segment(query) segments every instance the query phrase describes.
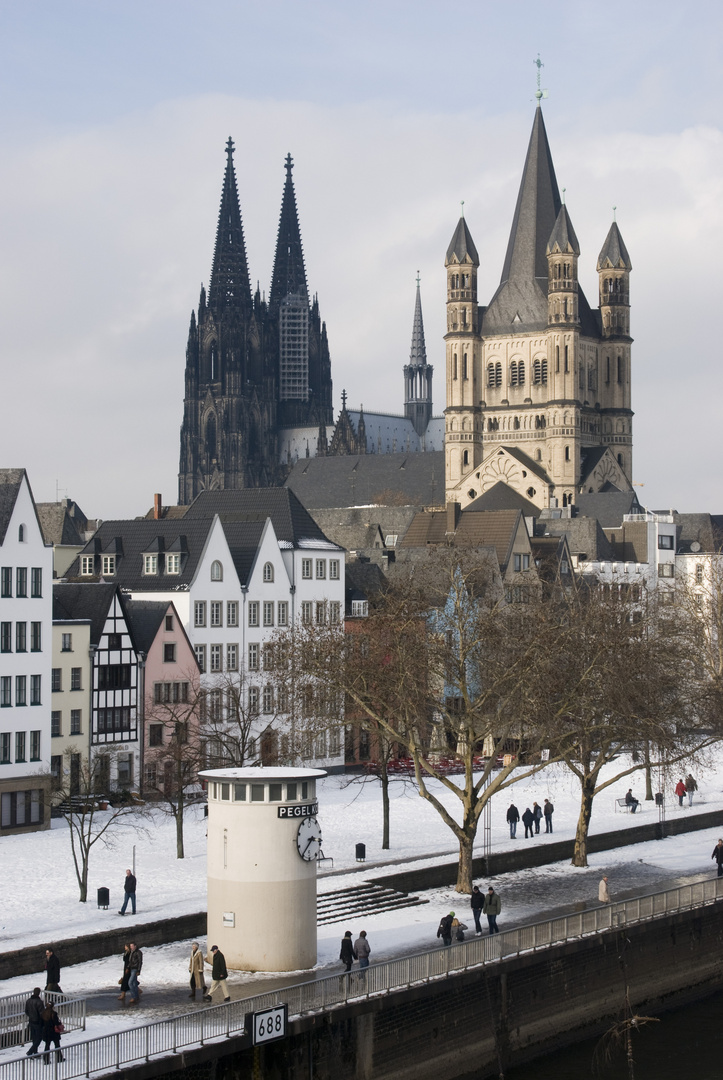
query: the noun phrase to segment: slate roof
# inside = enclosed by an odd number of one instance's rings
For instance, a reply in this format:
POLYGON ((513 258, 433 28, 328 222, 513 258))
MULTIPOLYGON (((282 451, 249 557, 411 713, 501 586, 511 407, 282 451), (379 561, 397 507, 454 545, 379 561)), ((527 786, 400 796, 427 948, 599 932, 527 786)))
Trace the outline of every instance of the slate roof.
POLYGON ((547 254, 552 253, 556 245, 561 253, 570 252, 579 257, 580 252, 579 244, 565 203, 561 207, 547 245, 547 254))
POLYGON ((90 641, 95 647, 99 644, 110 607, 117 589, 116 584, 101 582, 72 583, 56 582, 53 586, 53 621, 67 621, 90 620, 90 641))
POLYGON ((36 503, 36 508, 46 544, 77 546, 85 543, 84 537, 82 536, 77 523, 68 512, 66 501, 53 503, 36 503))
POLYGON ((597 266, 598 271, 603 270, 608 262, 614 268, 620 267, 632 271, 632 264, 618 227, 617 223, 613 221, 602 248, 598 257, 597 266))
POLYGON ((22 481, 26 474, 24 469, 0 469, 0 544, 4 543, 7 530, 17 499, 22 481))
POLYGON ((363 560, 352 559, 347 562, 345 570, 345 601, 348 606, 352 600, 367 600, 383 591, 387 583, 381 568, 376 564, 363 560))
POLYGON ((464 510, 483 511, 510 510, 508 509, 521 510, 526 517, 538 517, 541 509, 502 481, 498 482, 472 502, 468 504, 464 510))
MULTIPOLYGON (((297 496, 289 487, 202 491, 188 508, 184 518, 185 521, 208 519, 217 514, 223 522, 264 522, 267 518, 271 519, 277 538, 296 545, 302 539, 312 539, 327 540, 323 533, 297 496)), ((314 461, 326 459, 309 459, 314 461)))
POLYGON ((539 518, 537 528, 544 531, 546 535, 557 537, 566 536, 570 552, 584 560, 595 561, 613 560, 615 556, 614 549, 605 535, 599 522, 593 517, 578 516, 570 518, 539 518))
POLYGON ((473 265, 479 266, 479 256, 464 216, 460 218, 446 253, 445 265, 451 263, 454 258, 460 263, 464 262, 466 258, 470 259, 473 265))
POLYGON ((440 506, 445 504, 444 451, 434 451, 425 453, 398 453, 304 459, 297 462, 292 469, 286 482, 286 487, 292 490, 303 504, 311 509, 342 507, 367 506, 385 498, 389 505, 440 506))
POLYGON ((620 492, 616 491, 580 495, 576 497, 575 511, 577 516, 583 515, 597 519, 603 528, 616 528, 622 525, 624 515, 645 513, 634 490, 620 492))
POLYGON ((127 600, 125 606, 126 617, 136 649, 147 654, 153 643, 169 607, 169 601, 149 601, 127 600))
POLYGON ((722 538, 718 519, 706 513, 688 514, 680 514, 676 512, 673 515, 675 523, 678 527, 677 552, 682 554, 697 553, 691 549, 691 544, 700 544, 696 552, 711 553, 720 551, 722 538))
POLYGON ((348 551, 368 550, 383 546, 387 535, 394 534, 400 539, 404 536, 417 510, 415 507, 400 507, 368 506, 364 507, 318 508, 313 511, 315 519, 326 535, 348 551))
MULTIPOLYGON (((520 521, 523 516, 519 509, 479 512, 468 507, 460 511, 457 527, 453 538, 455 546, 474 547, 490 547, 495 550, 499 566, 503 570, 507 565, 520 521)), ((414 547, 448 543, 450 539, 447 529, 447 511, 417 513, 400 544, 400 548, 414 547)))

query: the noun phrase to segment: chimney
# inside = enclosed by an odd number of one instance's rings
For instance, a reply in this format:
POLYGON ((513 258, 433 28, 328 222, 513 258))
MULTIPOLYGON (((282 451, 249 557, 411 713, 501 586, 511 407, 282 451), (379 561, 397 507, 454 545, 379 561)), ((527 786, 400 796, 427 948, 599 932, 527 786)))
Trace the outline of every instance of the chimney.
POLYGON ((459 502, 448 502, 446 506, 446 530, 447 534, 455 533, 459 522, 460 509, 461 509, 459 502))
POLYGON ((158 520, 162 519, 162 495, 158 493, 154 494, 154 512, 153 514, 154 520, 158 520))

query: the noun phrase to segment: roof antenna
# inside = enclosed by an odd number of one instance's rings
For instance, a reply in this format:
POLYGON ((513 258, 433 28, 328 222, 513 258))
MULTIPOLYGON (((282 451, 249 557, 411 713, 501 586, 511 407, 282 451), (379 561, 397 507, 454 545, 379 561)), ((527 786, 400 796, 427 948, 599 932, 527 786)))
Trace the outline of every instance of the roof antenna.
POLYGON ((538 107, 540 106, 541 99, 548 97, 548 89, 541 89, 541 69, 544 65, 540 58, 540 54, 538 53, 537 59, 532 62, 537 68, 537 90, 534 97, 536 98, 538 107))

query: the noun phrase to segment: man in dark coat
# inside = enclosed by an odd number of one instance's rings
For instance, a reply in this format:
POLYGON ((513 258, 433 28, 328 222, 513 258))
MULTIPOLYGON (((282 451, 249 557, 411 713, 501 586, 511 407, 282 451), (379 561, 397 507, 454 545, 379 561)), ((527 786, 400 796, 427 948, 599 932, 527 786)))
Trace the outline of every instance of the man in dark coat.
POLYGON ((512 802, 507 812, 506 818, 510 829, 510 838, 516 838, 516 830, 520 817, 519 811, 515 805, 512 802))
POLYGON ((495 893, 493 887, 490 886, 487 895, 484 899, 484 912, 488 918, 489 930, 489 934, 499 933, 499 931, 496 920, 501 911, 501 899, 499 895, 495 893))
POLYGON ((218 987, 221 989, 224 996, 224 1002, 230 1001, 230 996, 228 992, 227 980, 228 974, 224 955, 216 945, 212 946, 210 956, 206 957, 207 963, 211 963, 212 971, 212 982, 207 994, 203 998, 207 1001, 212 1001, 212 995, 218 987))
POLYGON ((448 915, 443 917, 440 922, 437 933, 437 938, 441 937, 445 946, 451 946, 452 940, 452 924, 455 914, 452 910, 448 915))
POLYGON ((480 918, 484 904, 484 897, 478 886, 474 886, 471 898, 471 904, 475 925, 475 931, 477 935, 482 933, 480 918))
POLYGON ((142 969, 143 959, 142 950, 135 945, 132 941, 129 945, 130 949, 130 954, 128 962, 129 977, 128 982, 130 997, 129 1005, 134 1006, 138 1004, 140 991, 138 981, 142 969))
POLYGON ((132 902, 132 913, 136 915, 136 878, 130 869, 127 869, 124 884, 124 900, 121 908, 118 913, 124 916, 129 900, 132 902))
POLYGON ((716 860, 718 868, 718 877, 723 876, 723 839, 719 839, 713 850, 711 858, 716 860))
POLYGON ((46 990, 58 993, 63 993, 59 984, 60 972, 60 963, 58 958, 52 948, 46 948, 46 961, 45 965, 46 975, 46 990))
POLYGON ((43 1035, 43 1024, 42 1013, 44 1008, 44 1004, 40 997, 41 989, 38 987, 34 988, 32 996, 28 999, 25 1005, 25 1013, 28 1018, 31 1040, 31 1047, 27 1052, 27 1057, 37 1053, 39 1045, 43 1035))
POLYGON ((345 965, 345 969, 348 973, 350 971, 354 960, 358 957, 353 945, 352 936, 352 931, 346 931, 341 942, 340 955, 340 959, 345 965))
POLYGON ((546 833, 553 833, 552 822, 552 816, 555 808, 548 798, 544 800, 543 814, 545 818, 546 829, 546 833))
POLYGON ((528 806, 522 816, 522 821, 525 827, 525 838, 532 837, 534 834, 534 815, 528 806))

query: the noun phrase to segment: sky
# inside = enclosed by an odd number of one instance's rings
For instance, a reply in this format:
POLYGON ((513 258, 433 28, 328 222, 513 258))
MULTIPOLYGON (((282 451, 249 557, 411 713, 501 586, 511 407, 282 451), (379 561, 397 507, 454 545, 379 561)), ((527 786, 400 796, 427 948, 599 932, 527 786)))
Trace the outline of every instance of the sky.
POLYGON ((251 277, 269 290, 287 152, 291 152, 310 291, 317 294, 331 349, 335 412, 346 388, 350 405, 370 411, 403 411, 402 370, 410 351, 416 275, 420 274, 428 361, 434 365, 434 413, 444 409, 445 252, 463 204, 480 257, 479 300, 487 304, 499 281, 534 112, 538 53, 542 61, 543 110, 555 167, 580 244, 580 282, 593 306, 597 303, 596 260, 614 212, 634 266, 631 278, 635 484, 639 499, 652 509, 723 512, 717 429, 721 394, 719 253, 723 248, 723 86, 720 79, 723 8, 711 0, 684 6, 669 0, 555 5, 388 0, 384 2, 188 0, 29 0, 23 5, 0 0, 0 295, 2 299, 0 466, 27 468, 36 500, 75 499, 88 517, 131 517, 147 512, 156 491, 175 504, 188 322, 210 271, 228 135, 232 137, 251 277))

